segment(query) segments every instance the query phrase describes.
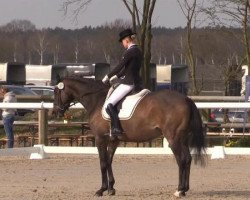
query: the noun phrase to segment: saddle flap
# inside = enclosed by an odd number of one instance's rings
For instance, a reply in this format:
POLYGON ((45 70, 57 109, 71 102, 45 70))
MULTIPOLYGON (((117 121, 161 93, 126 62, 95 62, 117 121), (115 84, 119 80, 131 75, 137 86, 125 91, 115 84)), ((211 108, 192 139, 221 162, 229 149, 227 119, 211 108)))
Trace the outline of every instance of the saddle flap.
MULTIPOLYGON (((120 120, 127 120, 131 118, 137 106, 142 99, 149 93, 150 93, 150 90, 146 89, 144 89, 139 92, 135 94, 127 96, 122 103, 120 111, 118 115, 120 120)), ((106 120, 110 120, 110 118, 105 109, 103 105, 102 112, 102 117, 106 120)))

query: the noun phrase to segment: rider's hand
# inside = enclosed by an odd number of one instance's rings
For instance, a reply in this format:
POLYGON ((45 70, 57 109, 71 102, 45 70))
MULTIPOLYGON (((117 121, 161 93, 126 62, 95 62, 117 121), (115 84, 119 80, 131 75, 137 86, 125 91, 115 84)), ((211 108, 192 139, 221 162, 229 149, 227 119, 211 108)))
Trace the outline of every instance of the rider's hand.
POLYGON ((107 75, 102 79, 103 84, 104 83, 105 84, 109 83, 109 79, 107 75))
POLYGON ((117 82, 118 78, 117 75, 115 75, 111 77, 109 81, 111 85, 112 85, 117 82))

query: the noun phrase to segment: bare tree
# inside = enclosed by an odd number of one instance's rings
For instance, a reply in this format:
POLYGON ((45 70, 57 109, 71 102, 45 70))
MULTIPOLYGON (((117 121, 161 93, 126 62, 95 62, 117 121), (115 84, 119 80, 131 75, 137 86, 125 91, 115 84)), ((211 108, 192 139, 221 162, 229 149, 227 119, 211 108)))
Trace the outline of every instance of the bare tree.
POLYGON ((47 39, 46 36, 46 31, 44 30, 42 30, 37 33, 37 39, 34 45, 34 47, 35 51, 39 54, 40 58, 40 65, 43 65, 44 61, 44 55, 47 49, 48 45, 47 39))
POLYGON ((92 60, 94 56, 94 50, 95 52, 94 48, 94 44, 93 41, 89 40, 87 40, 85 46, 86 44, 86 50, 84 50, 88 52, 88 56, 90 60, 92 60))
POLYGON ((17 62, 17 43, 18 42, 14 41, 13 48, 13 61, 16 62, 17 62))
POLYGON ((51 61, 49 62, 54 62, 52 63, 57 64, 59 61, 59 55, 61 47, 61 46, 60 42, 61 43, 59 35, 55 34, 48 33, 49 35, 48 42, 46 42, 50 44, 48 50, 48 51, 51 56, 50 55, 51 61))
POLYGON ((109 41, 108 43, 102 39, 100 40, 103 40, 99 43, 103 46, 102 47, 103 52, 106 62, 111 64, 113 65, 120 61, 118 60, 117 59, 118 56, 119 58, 122 52, 120 46, 120 44, 116 41, 118 41, 118 37, 117 36, 119 31, 130 26, 130 23, 127 21, 119 19, 118 19, 113 22, 107 23, 106 23, 104 27, 104 31, 103 34, 105 34, 105 38, 109 41))
POLYGON ((224 95, 227 96, 234 96, 236 95, 232 90, 231 84, 232 85, 234 81, 239 80, 239 76, 242 74, 238 72, 241 72, 241 64, 236 65, 236 55, 230 55, 232 56, 228 57, 227 62, 221 64, 220 67, 221 73, 223 76, 222 78, 224 83, 225 91, 224 95))
POLYGON ((150 82, 150 72, 151 52, 151 48, 152 32, 151 34, 152 26, 152 19, 154 8, 155 8, 156 0, 144 0, 142 12, 142 14, 137 4, 136 0, 122 0, 124 4, 128 10, 131 16, 134 31, 136 31, 138 36, 138 41, 142 51, 143 56, 142 73, 143 80, 146 87, 149 88, 151 87, 150 82))
POLYGON ((29 31, 35 31, 36 29, 35 25, 31 22, 27 20, 21 20, 15 19, 5 25, 0 27, 2 31, 9 32, 20 31, 24 32, 29 31))
POLYGON ((74 40, 74 49, 75 63, 78 63, 79 59, 79 55, 80 51, 79 40, 77 36, 74 40))
POLYGON ((54 63, 55 64, 57 64, 59 60, 59 56, 60 46, 57 42, 54 47, 53 57, 54 63))
POLYGON ((186 55, 190 69, 191 78, 192 84, 192 93, 195 95, 199 94, 199 90, 197 85, 196 76, 196 63, 193 49, 192 40, 192 32, 194 24, 195 16, 195 15, 197 11, 197 0, 177 0, 182 12, 184 15, 186 19, 186 36, 187 50, 186 55))
POLYGON ((249 36, 249 19, 250 5, 250 1, 248 0, 210 0, 211 4, 211 5, 206 11, 211 17, 211 18, 215 24, 219 23, 220 24, 231 27, 233 26, 237 27, 241 27, 242 31, 242 37, 237 39, 244 45, 245 51, 245 56, 246 57, 242 58, 247 64, 250 70, 250 57, 249 36))
MULTIPOLYGON (((155 6, 156 0, 144 0, 142 14, 136 2, 136 0, 122 0, 122 1, 128 10, 131 15, 133 27, 133 30, 137 32, 138 36, 138 41, 142 51, 143 57, 142 71, 141 71, 145 86, 149 88, 150 88, 150 71, 151 51, 151 43, 152 35, 151 31, 152 27, 152 23, 151 22, 153 13, 155 6)), ((65 14, 67 14, 69 7, 73 7, 73 15, 76 20, 81 10, 84 10, 90 4, 92 0, 64 0, 63 7, 65 14)))
POLYGON ((79 14, 81 11, 86 9, 88 5, 93 1, 91 0, 64 0, 63 5, 62 3, 62 8, 64 12, 65 17, 66 16, 68 12, 68 11, 71 7, 73 10, 73 19, 76 23, 79 15, 79 14))

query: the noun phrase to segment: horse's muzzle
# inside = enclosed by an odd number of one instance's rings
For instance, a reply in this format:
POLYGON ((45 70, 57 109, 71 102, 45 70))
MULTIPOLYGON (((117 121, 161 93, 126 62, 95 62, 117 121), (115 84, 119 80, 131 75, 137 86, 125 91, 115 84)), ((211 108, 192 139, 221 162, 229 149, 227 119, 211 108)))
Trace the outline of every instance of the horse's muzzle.
POLYGON ((58 117, 63 117, 64 116, 64 112, 54 107, 52 111, 52 116, 55 117, 60 118, 58 117))

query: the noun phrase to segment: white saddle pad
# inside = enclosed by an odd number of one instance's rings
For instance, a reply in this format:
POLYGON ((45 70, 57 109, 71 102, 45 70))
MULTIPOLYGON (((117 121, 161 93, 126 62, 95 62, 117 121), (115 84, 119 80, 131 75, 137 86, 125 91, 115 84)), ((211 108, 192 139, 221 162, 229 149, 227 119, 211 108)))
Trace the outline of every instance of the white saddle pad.
MULTIPOLYGON (((127 96, 123 102, 118 116, 119 116, 120 120, 127 120, 131 118, 137 106, 142 99, 149 93, 150 93, 150 90, 146 89, 144 89, 138 93, 133 95, 127 96)), ((106 111, 104 107, 102 109, 102 117, 106 120, 110 120, 110 118, 106 111)))

